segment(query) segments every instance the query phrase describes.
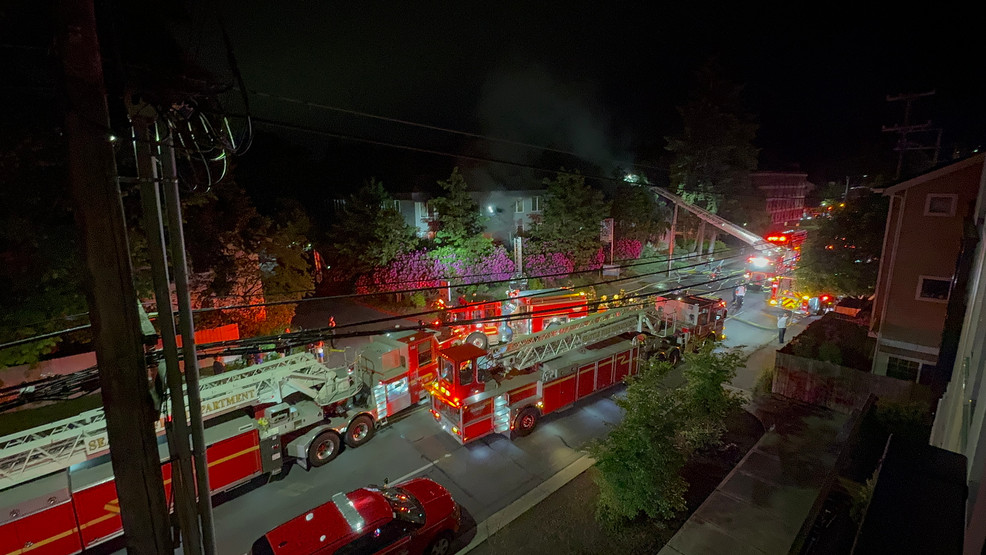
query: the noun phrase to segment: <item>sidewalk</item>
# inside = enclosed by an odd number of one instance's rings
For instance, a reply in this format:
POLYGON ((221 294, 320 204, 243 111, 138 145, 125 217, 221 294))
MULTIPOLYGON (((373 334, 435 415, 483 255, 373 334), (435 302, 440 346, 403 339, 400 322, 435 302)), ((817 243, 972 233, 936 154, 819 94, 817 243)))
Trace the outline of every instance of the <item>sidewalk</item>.
MULTIPOLYGON (((801 508, 818 496, 809 494, 810 484, 791 484, 790 475, 800 475, 810 482, 827 470, 827 449, 834 429, 836 434, 842 423, 818 412, 822 410, 807 406, 789 407, 787 402, 768 399, 768 406, 748 405, 747 410, 757 416, 767 429, 773 427, 743 459, 718 488, 670 540, 662 553, 672 554, 744 552, 765 553, 758 544, 781 544, 792 531, 790 523, 799 518, 804 519, 801 508), (735 519, 734 510, 768 520, 749 529, 756 532, 752 539, 722 533, 709 535, 713 544, 702 544, 702 537, 709 534, 708 529, 730 531, 730 520, 735 519), (747 506, 737 506, 735 492, 748 495, 747 506), (736 549, 738 540, 749 549, 736 549), (688 547, 703 545, 698 551, 688 547), (782 538, 770 531, 776 528, 782 538)), ((523 544, 544 544, 536 550, 545 553, 558 552, 559 542, 566 542, 565 552, 581 552, 574 537, 559 538, 554 534, 538 534, 539 539, 531 541, 529 529, 511 523, 532 509, 540 516, 567 512, 573 504, 591 503, 595 486, 585 472, 593 464, 591 459, 583 457, 507 507, 477 525, 476 534, 470 543, 457 553, 500 553, 504 546, 523 544)), ((768 365, 772 367, 778 343, 775 336, 772 342, 759 346, 751 352, 746 367, 737 372, 737 377, 731 385, 749 395, 762 369, 768 365)), ((808 319, 802 319, 788 328, 789 338, 797 335, 808 325, 808 319)), ((578 531, 568 531, 568 536, 579 536, 578 531)), ((738 532, 748 530, 745 523, 738 532)))

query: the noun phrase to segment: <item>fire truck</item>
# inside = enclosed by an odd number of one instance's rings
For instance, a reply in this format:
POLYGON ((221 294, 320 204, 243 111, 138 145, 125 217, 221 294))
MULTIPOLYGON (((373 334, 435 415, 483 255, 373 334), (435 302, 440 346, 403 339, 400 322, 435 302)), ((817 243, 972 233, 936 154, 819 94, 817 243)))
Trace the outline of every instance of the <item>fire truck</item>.
POLYGON ((834 295, 824 293, 817 295, 812 295, 801 292, 796 288, 796 279, 787 275, 778 278, 771 283, 771 294, 768 300, 769 305, 806 315, 820 315, 833 310, 837 301, 834 295))
POLYGON ((747 259, 745 276, 747 280, 747 285, 756 288, 763 288, 775 282, 779 277, 792 271, 800 258, 801 247, 807 236, 807 230, 785 230, 767 234, 764 238, 770 246, 751 256, 747 259))
POLYGON ((677 299, 658 299, 654 307, 621 307, 592 315, 575 322, 520 339, 492 353, 469 343, 448 348, 440 353, 439 378, 432 385, 432 414, 442 427, 462 444, 496 433, 523 436, 530 434, 542 417, 597 392, 608 389, 639 371, 639 360, 655 354, 676 365, 685 349, 693 349, 721 337, 726 310, 722 301, 690 296, 677 299))
MULTIPOLYGON (((436 374, 438 348, 434 333, 423 331, 403 331, 378 338, 360 352, 353 366, 329 369, 309 353, 301 353, 201 379, 200 386, 210 484, 213 494, 233 488, 263 473, 280 473, 286 461, 293 461, 307 469, 324 465, 336 457, 343 445, 356 448, 371 440, 377 427, 390 416, 426 398, 425 386, 436 374)), ((0 438, 0 553, 75 554, 123 533, 109 453, 103 409, 94 409, 77 416, 0 438)), ((171 465, 164 433, 164 421, 170 413, 166 402, 157 429, 167 500, 171 501, 171 465)))
POLYGON ((560 294, 555 290, 534 290, 528 291, 512 290, 508 292, 509 299, 500 301, 483 301, 452 307, 441 306, 443 310, 440 320, 450 331, 452 345, 464 342, 471 343, 482 349, 492 345, 510 342, 513 336, 532 334, 585 316, 589 313, 587 295, 583 293, 568 293, 560 294), (501 317, 509 319, 478 322, 472 321, 501 317))

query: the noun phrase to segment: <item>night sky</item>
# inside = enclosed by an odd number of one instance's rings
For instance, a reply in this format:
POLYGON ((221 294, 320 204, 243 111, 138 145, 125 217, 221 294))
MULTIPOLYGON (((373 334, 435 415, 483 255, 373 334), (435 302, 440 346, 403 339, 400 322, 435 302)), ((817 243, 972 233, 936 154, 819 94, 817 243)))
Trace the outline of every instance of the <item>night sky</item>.
MULTIPOLYGON (((743 102, 759 123, 760 169, 771 170, 802 169, 816 183, 890 171, 895 167, 894 137, 880 128, 903 122, 903 103, 887 103, 886 95, 937 90, 936 96, 916 101, 912 122, 932 121, 943 128, 942 158, 980 147, 986 139, 986 82, 981 71, 986 35, 969 12, 897 9, 893 12, 779 11, 753 6, 643 6, 639 3, 526 2, 464 3, 177 0, 154 5, 154 24, 171 29, 192 62, 210 70, 222 81, 233 83, 218 21, 226 24, 247 90, 572 152, 606 172, 635 163, 666 168, 665 137, 681 131, 675 107, 685 102, 691 72, 714 56, 729 80, 744 85, 743 102)), ((567 160, 534 150, 293 104, 263 95, 250 94, 251 110, 255 117, 334 134, 555 169, 567 160)), ((402 151, 263 124, 256 129, 274 131, 290 143, 278 145, 280 153, 298 143, 320 164, 319 172, 340 181, 379 177, 407 188, 445 176, 462 159, 402 151)), ((33 53, 10 43, 3 53, 27 60, 33 53)), ((512 175, 502 167, 489 171, 491 187, 512 175)), ((226 105, 231 113, 243 113, 242 103, 229 93, 226 105)), ((27 31, 8 36, 11 43, 33 42, 27 31)), ((37 52, 48 48, 50 36, 33 39, 37 52)), ((246 156, 263 157, 269 139, 246 156)), ((7 30, 29 28, 8 18, 7 30)), ((119 27, 144 31, 139 24, 119 27)), ((112 0, 97 3, 114 9, 112 0)), ((13 62, 23 70, 29 62, 13 62)))
MULTIPOLYGON (((974 20, 959 13, 917 13, 901 7, 895 13, 770 11, 745 5, 735 12, 717 6, 654 8, 577 3, 498 2, 486 4, 442 3, 243 2, 230 0, 214 4, 227 24, 247 88, 337 107, 576 152, 600 164, 657 161, 667 135, 679 132, 680 122, 674 109, 686 96, 690 72, 711 56, 717 57, 730 80, 745 85, 744 102, 760 122, 761 169, 803 168, 815 179, 841 180, 845 175, 871 173, 894 164, 893 137, 880 129, 903 121, 903 103, 888 103, 885 96, 936 89, 936 96, 915 103, 913 122, 932 121, 944 128, 942 156, 950 156, 953 148, 977 148, 986 136, 986 81, 980 72, 986 40, 974 20)), ((254 114, 331 131, 426 147, 444 144, 441 139, 394 125, 313 109, 301 109, 269 98, 251 98, 254 114)), ((218 43, 210 8, 198 7, 184 38, 204 65, 229 73, 222 53, 208 53, 218 43)))

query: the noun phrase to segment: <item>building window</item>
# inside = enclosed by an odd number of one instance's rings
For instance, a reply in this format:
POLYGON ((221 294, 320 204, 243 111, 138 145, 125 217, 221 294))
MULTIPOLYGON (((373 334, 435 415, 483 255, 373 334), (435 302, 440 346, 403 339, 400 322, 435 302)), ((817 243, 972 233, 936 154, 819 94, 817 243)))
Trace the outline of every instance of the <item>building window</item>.
POLYGON ((929 216, 951 217, 955 215, 955 211, 957 202, 957 195, 951 194, 929 194, 926 198, 926 202, 924 215, 929 216))
POLYGON ((921 300, 941 302, 947 302, 949 297, 951 282, 951 278, 945 277, 941 277, 919 276, 916 299, 921 300))
POLYGON ((524 199, 522 198, 515 201, 515 213, 523 213, 524 211, 524 199))
POLYGON ((887 371, 886 376, 909 381, 916 381, 920 372, 921 362, 890 356, 888 360, 887 371))
POLYGON ((541 205, 541 196, 533 196, 531 204, 532 205, 531 210, 533 212, 539 212, 542 210, 541 205))

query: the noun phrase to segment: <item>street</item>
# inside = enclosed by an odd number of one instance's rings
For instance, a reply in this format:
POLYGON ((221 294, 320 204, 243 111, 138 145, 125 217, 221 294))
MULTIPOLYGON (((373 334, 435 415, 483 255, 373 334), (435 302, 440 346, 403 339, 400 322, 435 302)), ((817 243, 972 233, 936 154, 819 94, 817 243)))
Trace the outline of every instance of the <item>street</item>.
MULTIPOLYGON (((268 482, 266 475, 234 490, 215 496, 216 542, 220 553, 245 553, 260 534, 291 518, 331 499, 333 494, 388 480, 392 483, 423 475, 443 484, 463 507, 463 527, 454 547, 466 546, 475 533, 475 526, 580 458, 582 446, 591 440, 603 437, 622 415, 610 396, 622 392, 619 386, 609 392, 589 397, 571 408, 545 417, 532 435, 514 440, 494 434, 463 447, 438 426, 425 405, 414 407, 377 431, 375 439, 357 449, 345 449, 336 460, 321 468, 308 471, 290 464, 285 473, 268 482)), ((776 338, 776 311, 766 305, 764 292, 750 291, 741 310, 729 314, 725 326, 725 347, 740 347, 747 352, 776 338)), ((302 304, 294 323, 307 328, 321 327, 333 315, 338 326, 387 316, 373 309, 345 299, 302 304)), ((742 368, 732 385, 748 390, 756 380, 757 370, 742 368)), ((350 354, 368 338, 341 339, 337 347, 350 347, 350 354)), ((677 284, 684 288, 708 278, 698 273, 677 284)), ((668 284, 655 282, 645 288, 663 290, 668 284)), ((730 301, 732 295, 725 291, 712 293, 730 301)), ((703 294, 701 286, 690 292, 703 294)))

